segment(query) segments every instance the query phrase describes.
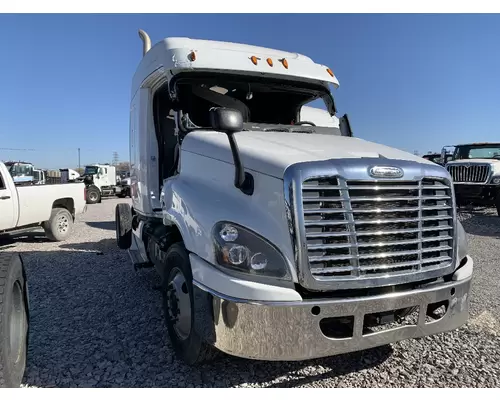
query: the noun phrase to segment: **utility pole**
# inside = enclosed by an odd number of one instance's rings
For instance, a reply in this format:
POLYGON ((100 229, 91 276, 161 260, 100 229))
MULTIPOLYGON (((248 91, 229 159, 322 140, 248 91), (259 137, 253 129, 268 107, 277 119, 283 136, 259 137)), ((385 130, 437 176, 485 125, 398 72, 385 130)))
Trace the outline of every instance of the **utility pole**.
POLYGON ((78 166, 79 170, 81 169, 80 158, 80 148, 78 148, 78 166))

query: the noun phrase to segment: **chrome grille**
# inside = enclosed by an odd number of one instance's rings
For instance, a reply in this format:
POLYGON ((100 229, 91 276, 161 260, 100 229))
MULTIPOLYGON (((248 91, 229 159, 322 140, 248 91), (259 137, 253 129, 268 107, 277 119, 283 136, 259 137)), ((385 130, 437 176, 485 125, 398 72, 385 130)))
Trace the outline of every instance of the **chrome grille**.
POLYGON ((453 240, 454 236, 453 205, 451 184, 445 179, 429 178, 410 181, 388 181, 346 180, 340 177, 307 178, 302 184, 302 205, 305 233, 305 245, 310 272, 315 281, 338 281, 369 280, 373 278, 388 278, 398 275, 412 275, 449 268, 453 259, 453 240))
POLYGON ((452 165, 448 165, 447 169, 451 176, 454 182, 481 183, 486 183, 488 179, 490 172, 490 165, 486 164, 454 164, 452 165))

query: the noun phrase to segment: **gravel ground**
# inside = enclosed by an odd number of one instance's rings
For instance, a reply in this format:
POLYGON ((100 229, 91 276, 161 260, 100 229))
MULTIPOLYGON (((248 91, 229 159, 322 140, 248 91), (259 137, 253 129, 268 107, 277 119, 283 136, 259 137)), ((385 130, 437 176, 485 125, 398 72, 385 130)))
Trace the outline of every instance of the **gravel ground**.
POLYGON ((242 360, 225 355, 212 364, 196 368, 186 367, 173 356, 162 318, 159 293, 152 288, 157 281, 153 270, 133 271, 127 253, 116 248, 114 237, 114 206, 122 200, 110 199, 89 207, 87 213, 80 217, 71 240, 61 244, 48 243, 39 233, 0 243, 0 250, 21 252, 26 265, 30 287, 31 319, 31 340, 29 348, 28 363, 23 385, 29 387, 214 387, 252 386, 267 387, 403 387, 427 386, 448 387, 500 387, 500 273, 497 265, 500 254, 500 219, 492 213, 467 215, 463 223, 469 237, 469 247, 475 263, 475 275, 471 300, 471 319, 465 327, 453 332, 417 340, 411 340, 362 352, 306 362, 265 362, 242 360))

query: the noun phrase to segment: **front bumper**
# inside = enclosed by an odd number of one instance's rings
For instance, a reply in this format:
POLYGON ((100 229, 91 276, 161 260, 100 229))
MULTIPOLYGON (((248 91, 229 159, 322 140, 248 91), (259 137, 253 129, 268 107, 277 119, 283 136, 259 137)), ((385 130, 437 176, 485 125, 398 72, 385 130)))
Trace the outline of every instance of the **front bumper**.
MULTIPOLYGON (((467 321, 469 313, 469 295, 471 280, 471 274, 457 274, 454 279, 464 278, 426 288, 384 295, 366 297, 287 302, 257 302, 232 298, 214 292, 195 281, 197 292, 210 298, 213 309, 213 321, 204 321, 201 334, 205 339, 223 352, 244 358, 264 360, 305 360, 362 350, 392 343, 406 339, 422 337, 456 329, 467 321), (368 334, 365 329, 365 315, 392 311, 415 306, 419 306, 419 312, 414 324, 396 327, 368 334), (352 320, 352 333, 341 338, 328 338, 320 326, 321 319, 343 317, 352 320), (447 311, 440 319, 428 321, 426 315, 428 305, 448 301, 447 311)), ((471 258, 461 269, 473 271, 471 258)))

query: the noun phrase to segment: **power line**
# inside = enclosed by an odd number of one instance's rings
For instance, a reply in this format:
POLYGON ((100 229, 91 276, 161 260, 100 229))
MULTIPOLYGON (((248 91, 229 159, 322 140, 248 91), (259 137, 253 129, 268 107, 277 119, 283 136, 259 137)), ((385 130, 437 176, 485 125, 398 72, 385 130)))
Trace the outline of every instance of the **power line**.
MULTIPOLYGON (((11 151, 24 151, 53 152, 64 152, 73 151, 78 148, 77 147, 73 148, 53 149, 33 149, 13 148, 4 148, 0 147, 0 150, 11 151)), ((79 148, 80 150, 85 151, 96 151, 96 149, 93 149, 79 148)))
POLYGON ((0 148, 0 150, 15 151, 38 151, 35 149, 26 149, 10 148, 0 148))

